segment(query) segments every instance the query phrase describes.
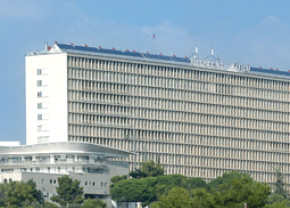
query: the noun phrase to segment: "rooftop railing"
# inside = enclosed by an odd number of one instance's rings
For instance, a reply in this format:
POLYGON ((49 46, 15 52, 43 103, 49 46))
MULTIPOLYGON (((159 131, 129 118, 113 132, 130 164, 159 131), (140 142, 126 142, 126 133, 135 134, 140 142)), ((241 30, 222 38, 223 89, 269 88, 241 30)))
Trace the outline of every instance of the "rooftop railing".
POLYGON ((231 64, 224 63, 219 61, 220 60, 202 60, 195 58, 191 58, 191 63, 193 66, 198 67, 210 69, 220 70, 231 71, 242 72, 246 72, 250 71, 250 66, 248 65, 242 65, 237 63, 231 64))

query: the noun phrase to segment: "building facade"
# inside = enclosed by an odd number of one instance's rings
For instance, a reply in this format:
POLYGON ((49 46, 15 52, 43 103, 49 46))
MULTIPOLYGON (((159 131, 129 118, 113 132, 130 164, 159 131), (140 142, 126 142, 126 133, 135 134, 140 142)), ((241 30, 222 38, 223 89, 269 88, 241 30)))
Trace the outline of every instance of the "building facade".
POLYGON ((57 178, 61 176, 67 175, 72 178, 80 181, 80 185, 83 189, 85 197, 100 198, 110 203, 109 187, 110 183, 110 178, 117 175, 127 175, 129 172, 129 165, 125 162, 116 161, 116 158, 125 158, 129 157, 129 152, 123 151, 100 145, 84 143, 59 142, 55 143, 51 143, 19 146, 0 146, 0 183, 14 181, 22 181, 26 182, 32 179, 36 184, 38 189, 42 191, 44 197, 49 198, 54 195, 56 195, 56 188, 58 184, 57 178))
POLYGON ((215 60, 202 61, 195 58, 158 55, 137 52, 121 51, 61 44, 56 43, 51 49, 26 55, 26 88, 27 144, 64 141, 95 143, 138 153, 129 157, 131 168, 139 167, 141 161, 151 160, 160 161, 164 166, 167 174, 177 173, 192 177, 201 177, 210 180, 228 171, 237 170, 248 173, 256 180, 273 184, 275 180, 275 172, 279 169, 284 173, 286 183, 290 185, 290 155, 289 151, 290 129, 290 73, 236 65, 225 65, 215 60))

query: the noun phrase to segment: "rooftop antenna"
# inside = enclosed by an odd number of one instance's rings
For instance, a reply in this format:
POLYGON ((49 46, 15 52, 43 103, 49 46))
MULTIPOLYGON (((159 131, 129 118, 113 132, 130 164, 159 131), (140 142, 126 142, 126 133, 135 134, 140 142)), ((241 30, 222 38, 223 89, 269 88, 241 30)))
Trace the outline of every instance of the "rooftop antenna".
POLYGON ((117 48, 118 48, 123 51, 122 42, 118 42, 117 44, 117 48))
POLYGON ((190 59, 192 63, 198 61, 198 55, 199 49, 196 45, 194 53, 189 56, 190 59))
POLYGON ((156 54, 157 54, 157 49, 156 42, 155 38, 156 38, 155 34, 153 34, 153 53, 156 54))
POLYGON ((48 44, 49 43, 45 42, 45 51, 48 51, 48 44))
POLYGON ((196 59, 197 59, 198 55, 198 51, 199 49, 196 45, 195 49, 195 53, 194 51, 193 58, 196 59))
POLYGON ((219 57, 215 55, 214 50, 215 49, 211 48, 210 53, 204 60, 198 59, 198 47, 195 47, 195 53, 193 53, 190 57, 190 62, 193 66, 198 67, 213 69, 221 70, 234 71, 248 72, 250 70, 250 66, 248 65, 242 65, 237 63, 233 64, 229 64, 221 62, 219 57))
POLYGON ((219 58, 216 57, 214 53, 214 48, 211 48, 210 55, 205 58, 205 60, 211 61, 212 62, 216 62, 214 63, 219 62, 219 58))

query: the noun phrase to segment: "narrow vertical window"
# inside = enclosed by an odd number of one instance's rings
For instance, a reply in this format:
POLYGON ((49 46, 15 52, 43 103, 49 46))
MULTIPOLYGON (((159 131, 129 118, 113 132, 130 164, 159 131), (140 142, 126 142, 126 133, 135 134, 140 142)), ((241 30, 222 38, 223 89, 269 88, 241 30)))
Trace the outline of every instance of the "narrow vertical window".
POLYGON ((38 125, 37 128, 38 131, 42 131, 42 125, 38 125))
POLYGON ((37 75, 41 75, 42 74, 42 70, 41 69, 37 69, 37 75))
POLYGON ((37 80, 37 85, 38 87, 42 86, 42 80, 37 80))
POLYGON ((38 103, 37 106, 38 109, 42 109, 42 103, 38 103))

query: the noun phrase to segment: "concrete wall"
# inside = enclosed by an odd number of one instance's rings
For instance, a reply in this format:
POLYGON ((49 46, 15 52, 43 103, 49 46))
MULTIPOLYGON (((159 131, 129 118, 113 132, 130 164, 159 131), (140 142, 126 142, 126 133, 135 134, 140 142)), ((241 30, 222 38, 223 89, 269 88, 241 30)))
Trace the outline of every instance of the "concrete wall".
MULTIPOLYGON (((107 167, 103 170, 96 173, 83 173, 69 172, 68 174, 71 178, 76 179, 80 181, 80 186, 84 188, 84 194, 93 197, 101 198, 109 204, 111 201, 109 195, 110 178, 117 175, 125 175, 129 173, 129 167, 127 163, 119 162, 108 162, 107 167)), ((37 184, 37 188, 43 192, 45 198, 49 198, 56 194, 56 188, 58 184, 57 178, 66 174, 49 173, 37 172, 18 172, 16 173, 10 172, 8 173, 0 173, 0 183, 6 179, 7 181, 11 180, 16 181, 22 181, 26 182, 32 180, 37 184)))
POLYGON ((25 60, 26 62, 26 140, 27 144, 33 144, 47 142, 67 141, 67 56, 65 52, 60 54, 46 54, 42 55, 26 56, 25 60), (37 108, 39 103, 41 103, 42 107, 41 109, 37 108), (42 115, 42 119, 38 121, 38 115, 42 115), (41 86, 37 83, 41 81, 41 86), (42 94, 40 98, 38 92, 42 94), (40 74, 37 72, 41 70, 40 74))

